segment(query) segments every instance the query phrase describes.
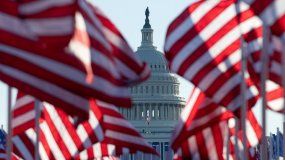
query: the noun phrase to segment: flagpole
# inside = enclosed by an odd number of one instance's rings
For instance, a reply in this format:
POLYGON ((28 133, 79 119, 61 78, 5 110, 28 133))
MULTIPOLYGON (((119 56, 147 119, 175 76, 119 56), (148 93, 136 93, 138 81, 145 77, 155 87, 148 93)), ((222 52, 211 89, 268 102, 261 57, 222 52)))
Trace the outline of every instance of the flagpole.
POLYGON ((235 159, 238 160, 239 158, 238 154, 239 156, 238 152, 239 153, 238 138, 239 127, 239 123, 238 118, 235 118, 235 133, 234 137, 235 143, 235 159))
POLYGON ((264 25, 263 28, 263 44, 261 60, 262 62, 261 81, 261 87, 262 105, 262 125, 263 129, 262 138, 262 147, 261 151, 262 159, 267 160, 267 148, 266 131, 266 121, 267 117, 266 112, 267 105, 266 92, 266 81, 268 74, 268 50, 269 52, 268 48, 269 40, 268 29, 266 25, 264 25))
MULTIPOLYGON (((281 74, 282 72, 281 76, 282 74, 282 80, 283 96, 283 135, 285 135, 285 88, 284 90, 285 86, 285 49, 284 44, 285 46, 285 40, 281 39, 282 40, 282 44, 283 44, 281 56, 282 60, 282 69, 281 74)), ((285 148, 284 150, 285 144, 285 138, 283 138, 283 158, 285 158, 285 148)))
POLYGON ((226 147, 226 160, 230 160, 230 131, 228 128, 228 133, 226 141, 227 146, 226 147))
POLYGON ((35 101, 35 109, 36 113, 35 120, 35 127, 36 137, 35 152, 35 160, 39 160, 40 158, 39 153, 39 149, 40 133, 40 121, 39 123, 41 111, 40 101, 37 98, 35 101))
POLYGON ((11 160, 12 156, 12 89, 9 85, 8 88, 8 100, 7 98, 8 102, 8 112, 7 110, 8 116, 8 128, 7 143, 7 149, 6 147, 7 155, 7 160, 11 160))
POLYGON ((246 79, 245 74, 247 66, 246 57, 247 52, 246 51, 246 45, 244 42, 243 38, 241 38, 241 57, 242 62, 241 63, 242 72, 241 89, 241 97, 242 101, 241 118, 241 123, 242 135, 243 151, 244 152, 243 156, 243 160, 247 160, 248 158, 247 142, 246 131, 246 125, 247 109, 246 90, 247 92, 246 79))

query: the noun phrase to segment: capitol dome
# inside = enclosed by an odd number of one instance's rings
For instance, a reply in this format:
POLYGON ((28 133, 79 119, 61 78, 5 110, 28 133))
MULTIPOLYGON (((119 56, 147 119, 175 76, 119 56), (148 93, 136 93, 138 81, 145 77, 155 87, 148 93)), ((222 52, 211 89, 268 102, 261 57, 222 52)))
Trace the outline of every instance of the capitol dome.
MULTIPOLYGON (((142 31, 142 41, 136 52, 140 59, 148 64, 151 70, 151 76, 147 81, 131 88, 130 89, 132 95, 133 103, 133 107, 128 109, 124 108, 120 108, 120 112, 128 119, 157 151, 161 156, 160 160, 164 160, 172 156, 172 152, 169 145, 171 136, 182 109, 185 105, 185 100, 179 94, 179 82, 176 76, 170 72, 167 62, 163 53, 157 50, 157 49, 153 44, 153 30, 149 22, 149 12, 147 8, 146 13, 146 19, 142 31)), ((132 155, 132 157, 122 157, 123 160, 142 160, 157 159, 159 158, 136 155, 132 155)))

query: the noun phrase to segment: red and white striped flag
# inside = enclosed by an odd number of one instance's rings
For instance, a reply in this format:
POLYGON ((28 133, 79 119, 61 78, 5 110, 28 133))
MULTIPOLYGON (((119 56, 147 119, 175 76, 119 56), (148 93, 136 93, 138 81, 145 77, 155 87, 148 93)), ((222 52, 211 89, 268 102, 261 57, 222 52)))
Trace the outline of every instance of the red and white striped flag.
MULTIPOLYGON (((262 135, 262 129, 253 113, 253 111, 249 111, 247 112, 246 127, 246 136, 247 140, 248 156, 250 159, 254 159, 256 155, 255 154, 254 150, 261 141, 262 135)), ((235 159, 236 154, 238 156, 239 156, 243 155, 244 151, 243 145, 242 142, 243 136, 243 132, 240 128, 238 132, 236 132, 235 127, 235 125, 241 126, 240 122, 239 120, 239 124, 236 123, 234 119, 230 119, 228 123, 229 124, 230 136, 230 147, 231 159, 235 159), (238 153, 235 153, 235 139, 236 135, 237 137, 238 144, 237 145, 238 153)))
MULTIPOLYGON (((0 148, 0 160, 7 160, 8 156, 5 149, 1 147, 0 148)), ((11 160, 22 160, 22 159, 13 153, 12 154, 11 160)))
POLYGON ((198 132, 194 135, 185 140, 183 143, 181 143, 179 148, 174 156, 175 160, 189 159, 200 160, 206 159, 213 160, 224 160, 223 154, 225 150, 225 146, 229 132, 228 128, 227 121, 222 121, 218 123, 204 129, 198 132))
POLYGON ((16 135, 23 132, 28 129, 34 127, 35 121, 35 98, 31 96, 25 94, 19 91, 17 95, 17 97, 15 105, 13 109, 12 125, 13 135, 16 135))
MULTIPOLYGON (((99 158, 101 156, 119 156, 125 153, 134 153, 138 151, 147 153, 156 154, 155 150, 151 147, 131 125, 131 124, 124 119, 113 105, 108 104, 98 101, 92 101, 90 105, 91 109, 88 121, 78 124, 77 128, 74 127, 74 120, 59 109, 45 103, 43 112, 41 116, 40 133, 40 157, 43 159, 66 159, 75 158, 76 156, 87 156, 95 158, 99 158), (110 155, 99 155, 100 152, 92 152, 94 143, 98 145, 98 141, 102 141, 103 137, 104 139, 103 143, 109 146, 115 146, 116 152, 109 151, 110 155), (86 155, 85 152, 90 153, 86 155)), ((14 148, 16 153, 25 159, 33 159, 34 155, 35 136, 35 132, 33 128, 30 128, 22 134, 15 135, 13 138, 14 148)))
MULTIPOLYGON (((194 160, 196 153, 199 158, 201 155, 204 160, 207 156, 211 157, 215 159, 217 154, 220 160, 223 152, 219 149, 211 151, 216 153, 210 153, 205 146, 204 142, 209 142, 206 135, 204 140, 199 137, 199 148, 196 146, 193 146, 197 135, 203 135, 205 130, 210 130, 214 128, 219 128, 221 129, 213 132, 216 133, 212 136, 217 139, 227 139, 228 135, 223 134, 219 134, 219 132, 226 133, 230 130, 231 137, 235 135, 234 129, 235 129, 234 124, 228 125, 227 121, 234 118, 234 114, 230 111, 229 111, 224 107, 216 104, 202 92, 199 88, 194 88, 181 115, 172 138, 172 147, 175 152, 180 153, 176 155, 176 157, 187 158, 191 155, 194 160), (192 147, 196 148, 200 151, 195 152, 191 149, 192 147), (226 124, 226 127, 222 127, 220 126, 226 124), (190 137, 191 139, 191 144, 190 144, 190 137), (190 147, 189 151, 189 145, 191 145, 190 147), (206 157, 203 157, 204 154, 206 157)), ((248 146, 256 146, 261 138, 261 128, 251 110, 247 110, 247 138, 248 146)), ((218 145, 224 145, 225 149, 227 141, 215 140, 216 144, 216 148, 223 148, 218 145)), ((238 131, 238 138, 241 139, 242 137, 242 131, 238 131)), ((211 138, 211 135, 207 136, 211 138)))
MULTIPOLYGON (((89 88, 85 81, 86 75, 85 70, 79 61, 74 56, 70 56, 63 51, 56 49, 49 49, 46 44, 39 40, 41 36, 39 36, 26 24, 26 20, 19 17, 22 11, 20 3, 13 1, 0 1, 0 21, 6 23, 0 23, 0 31, 1 35, 0 42, 0 50, 1 54, 0 70, 1 80, 12 86, 16 87, 24 92, 32 95, 36 95, 37 98, 59 105, 72 115, 85 116, 89 106, 88 100, 84 97, 75 93, 80 91, 72 92, 72 87, 74 91, 81 88, 89 88)), ((30 6, 29 12, 34 12, 40 14, 53 14, 48 8, 58 6, 63 6, 66 4, 53 1, 50 7, 45 1, 33 1, 24 5, 24 8, 30 6)), ((53 34, 49 34, 49 29, 44 27, 40 28, 47 35, 56 36, 53 34)), ((67 15, 61 15, 57 12, 57 18, 65 17, 67 15)), ((64 9, 62 13, 70 12, 64 9)), ((75 6, 76 4, 72 1, 70 1, 75 6)), ((70 23, 74 23, 73 19, 70 23)))
MULTIPOLYGON (((227 153, 228 151, 230 159, 235 159, 235 155, 243 155, 242 134, 241 129, 236 135, 235 128, 235 121, 233 117, 232 119, 221 121, 197 132, 182 143, 180 145, 173 159, 186 159, 184 158, 191 159, 211 159, 215 160, 219 159, 221 160, 226 159, 227 153), (237 134, 238 146, 237 144, 238 149, 238 153, 235 153, 235 137, 237 134), (228 141, 228 136, 230 136, 230 141, 228 141), (229 148, 226 146, 229 145, 229 148)), ((250 159, 254 159, 256 153, 252 151, 258 145, 261 139, 262 130, 257 121, 252 111, 248 111, 248 116, 246 120, 247 133, 246 133, 249 151, 249 155, 250 159)))
MULTIPOLYGON (((241 36, 247 45, 247 55, 260 51, 262 43, 262 23, 258 17, 252 12, 249 5, 243 2, 232 0, 227 1, 199 1, 191 5, 172 22, 168 29, 165 45, 166 56, 169 61, 170 69, 190 81, 196 86, 200 88, 203 92, 217 104, 226 107, 232 112, 241 106, 241 95, 240 86, 242 77, 241 70, 241 52, 242 48, 241 41, 241 36)), ((247 88, 246 95, 250 108, 254 105, 257 100, 258 91, 254 85, 253 79, 247 78, 246 83, 247 88)))
POLYGON ((281 37, 284 41, 285 35, 285 10, 284 1, 282 0, 243 0, 244 2, 249 3, 252 9, 262 20, 270 29, 272 34, 276 36, 281 37))
MULTIPOLYGON (((102 138, 103 132, 97 118, 99 118, 95 112, 98 110, 90 111, 89 120, 93 122, 88 125, 78 125, 79 134, 74 125, 74 120, 61 110, 49 104, 45 103, 43 105, 44 107, 41 115, 40 124, 40 131, 39 135, 40 140, 39 145, 39 152, 41 159, 70 159, 84 149, 87 138, 91 139, 95 142, 102 141, 103 137, 102 138), (85 131, 85 127, 87 128, 85 134, 83 134, 82 130, 85 131)), ((36 135, 34 128, 30 128, 23 133, 19 133, 18 135, 14 135, 12 139, 14 145, 13 148, 15 153, 25 159, 34 159, 36 135)), ((92 108, 97 106, 90 104, 92 108)), ((89 123, 88 121, 83 123, 89 123)))
POLYGON ((200 89, 196 88, 194 88, 187 102, 185 107, 181 113, 178 123, 176 126, 174 134, 172 138, 172 148, 176 151, 179 145, 189 137, 214 124, 216 124, 222 121, 228 120, 228 119, 233 117, 234 115, 224 107, 220 106, 219 106, 209 99, 200 89))
POLYGON ((0 23, 0 31, 1 35, 0 42, 0 76, 2 81, 21 90, 26 93, 34 96, 43 101, 46 101, 62 108, 71 115, 85 116, 88 112, 89 102, 90 97, 95 98, 120 106, 131 107, 130 94, 128 90, 128 86, 136 82, 143 81, 149 76, 150 72, 146 65, 137 58, 115 27, 106 18, 99 21, 91 6, 84 1, 78 1, 68 0, 63 2, 53 0, 51 1, 27 1, 23 2, 5 1, 1 1, 0 14, 0 20, 6 23, 0 23), (86 21, 90 23, 89 27, 93 28, 99 25, 105 26, 88 31, 88 38, 93 37, 92 46, 90 55, 92 62, 91 66, 93 70, 92 73, 84 61, 78 57, 81 51, 77 52, 71 49, 67 51, 64 45, 61 46, 53 45, 58 37, 59 44, 65 44, 70 36, 70 30, 73 36, 74 28, 69 28, 75 24, 75 8, 79 8, 77 12, 83 14, 86 21), (59 30, 68 25, 65 32, 59 30), (101 51, 103 45, 107 46, 107 49, 101 51), (97 35, 97 33, 102 33, 107 31, 107 33, 97 35), (96 61, 100 65, 94 65, 96 61), (59 13, 59 8, 63 8, 59 13), (41 23, 39 28, 37 23, 41 23), (111 67, 112 63, 116 65, 111 67), (105 68, 107 64, 109 68, 105 68))

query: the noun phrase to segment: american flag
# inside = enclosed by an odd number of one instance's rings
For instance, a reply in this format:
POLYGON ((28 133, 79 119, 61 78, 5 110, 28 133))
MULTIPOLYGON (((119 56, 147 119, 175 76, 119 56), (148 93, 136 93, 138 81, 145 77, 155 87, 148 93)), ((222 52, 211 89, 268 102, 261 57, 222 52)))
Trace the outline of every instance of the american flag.
POLYGON ((214 103, 207 97, 205 95, 199 88, 194 88, 187 102, 185 107, 181 113, 178 123, 176 126, 174 134, 172 138, 172 148, 176 151, 178 146, 189 137, 193 135, 197 132, 202 130, 212 125, 229 119, 233 117, 234 115, 224 107, 218 105, 214 103))
MULTIPOLYGON (((97 100, 90 103, 91 109, 88 121, 77 124, 76 129, 74 126, 75 121, 69 116, 59 109, 49 104, 44 103, 44 108, 41 116, 40 131, 40 157, 43 159, 68 159, 78 157, 85 157, 100 158, 106 156, 119 156, 125 153, 135 153, 139 151, 152 154, 156 154, 155 150, 150 146, 134 128, 131 124, 122 117, 115 106, 97 100), (108 152, 100 152, 97 147, 97 152, 93 152, 96 146, 100 145, 115 146, 115 150, 111 150, 108 152), (101 120, 97 118, 103 116, 101 120), (103 140, 103 142, 97 143, 103 140)), ((35 138, 36 134, 34 129, 30 128, 23 133, 22 134, 14 135, 13 140, 14 146, 13 148, 16 154, 25 159, 34 159, 34 152, 35 138)))
MULTIPOLYGON (((231 139, 231 143, 233 143, 234 137, 236 135, 235 128, 235 123, 232 123, 234 117, 235 117, 233 113, 229 111, 224 107, 220 106, 216 104, 210 99, 203 94, 200 89, 194 88, 188 101, 185 107, 182 112, 178 123, 175 130, 174 134, 172 138, 172 146, 173 150, 177 153, 176 157, 190 158, 195 159, 195 157, 199 159, 223 159, 223 154, 226 155, 223 150, 228 143, 226 140, 228 136, 229 136, 227 132, 229 132, 231 139), (212 147, 206 146, 212 144, 212 147)), ((252 111, 248 109, 247 113, 246 126, 247 131, 246 132, 248 146, 252 148, 256 146, 260 142, 262 130, 255 117, 252 111)), ((242 134, 242 129, 237 132, 240 144, 241 144, 242 134)), ((233 154, 234 150, 230 152, 233 154)), ((240 153, 242 150, 240 147, 240 153)))
MULTIPOLYGON (((1 80, 5 82, 9 85, 14 86, 26 93, 34 96, 42 101, 46 101, 61 107, 71 115, 84 116, 88 113, 89 101, 90 96, 116 105, 130 107, 131 105, 130 94, 127 88, 130 85, 144 80, 149 77, 150 71, 147 66, 136 57, 120 33, 112 23, 105 17, 95 12, 96 10, 89 4, 85 0, 77 1, 68 0, 64 1, 33 1, 35 0, 21 3, 12 1, 1 1, 0 14, 1 12, 0 20, 8 23, 1 23, 0 28, 1 37, 0 40, 0 53, 1 51, 0 70, 1 80), (89 47, 91 60, 92 72, 87 67, 87 63, 78 57, 78 53, 65 45, 68 38, 73 36, 75 32, 75 14, 82 14, 85 22, 88 22, 87 29, 88 38, 91 43, 89 47), (61 29, 68 24, 66 33, 52 28, 58 28, 59 24, 61 29), (53 45, 57 37, 62 46, 53 45), (107 47, 102 51, 102 46, 107 47), (10 10, 6 10, 7 6, 9 6, 10 10), (59 12, 59 8, 65 8, 59 12), (99 59, 100 64, 96 65, 99 59), (60 21, 62 17, 65 21, 60 21)), ((84 53, 79 57, 85 56, 84 53)))
MULTIPOLYGON (((241 95, 240 86, 242 77, 241 70, 241 52, 242 48, 241 41, 241 36, 247 45, 247 55, 260 51, 262 43, 262 23, 258 17, 251 10, 249 5, 241 1, 228 0, 230 1, 199 1, 192 4, 175 19, 168 28, 165 45, 166 56, 169 61, 170 69, 191 82, 198 87, 210 98, 217 104, 226 107, 232 111, 241 106, 241 95)), ((254 85, 254 81, 247 75, 245 83, 247 87, 246 97, 251 108, 257 100, 258 90, 254 85)))
POLYGON ((25 94, 19 91, 17 95, 16 103, 15 104, 13 108, 12 120, 12 124, 13 134, 15 135, 23 132, 28 129, 32 127, 34 127, 35 119, 35 98, 31 96, 25 94))
POLYGON ((227 121, 222 121, 218 123, 204 129, 192 136, 187 139, 182 143, 181 144, 174 157, 174 159, 179 160, 186 159, 204 160, 202 159, 217 160, 224 160, 223 154, 224 152, 224 146, 227 139, 227 137, 229 133, 227 123, 227 121))
MULTIPOLYGON (((239 156, 243 155, 242 134, 241 129, 237 135, 235 132, 235 123, 231 123, 235 121, 232 117, 232 119, 221 121, 197 132, 182 143, 181 142, 180 146, 177 151, 174 159, 181 159, 185 158, 192 159, 206 159, 215 160, 219 159, 222 160, 226 158, 227 152, 229 152, 229 159, 235 159, 235 155, 239 156), (235 136, 239 136, 237 138, 239 144, 237 144, 238 149, 238 153, 235 152, 235 136), (228 144, 229 146, 228 150, 226 149, 228 144)), ((261 138, 261 134, 262 130, 252 112, 250 111, 246 120, 247 126, 247 133, 246 133, 249 151, 248 155, 249 155, 250 159, 254 159, 256 155, 253 151, 254 147, 256 147, 259 143, 261 138)))

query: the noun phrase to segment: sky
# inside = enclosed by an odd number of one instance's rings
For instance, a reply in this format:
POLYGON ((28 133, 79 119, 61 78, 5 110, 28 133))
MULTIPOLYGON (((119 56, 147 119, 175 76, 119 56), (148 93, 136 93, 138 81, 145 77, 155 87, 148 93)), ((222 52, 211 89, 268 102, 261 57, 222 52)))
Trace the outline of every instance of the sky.
MULTIPOLYGON (((152 0, 154 1, 146 0, 97 0, 93 0, 95 5, 97 5, 112 21, 119 29, 122 33, 130 45, 135 51, 140 44, 141 40, 141 30, 143 26, 145 17, 145 11, 146 7, 149 7, 150 13, 150 23, 154 31, 154 45, 157 46, 158 50, 163 51, 164 41, 167 27, 175 17, 183 11, 193 0, 152 0)), ((0 114, 0 124, 3 124, 6 129, 7 125, 7 86, 0 82, 0 104, 3 105, 0 114)), ((268 117, 267 126, 267 136, 271 130, 274 134, 276 131, 277 126, 282 130, 282 125, 283 117, 279 114, 268 111, 267 113, 268 117)), ((181 82, 180 89, 181 96, 187 98, 192 89, 192 85, 186 81, 179 78, 181 82)), ((260 121, 261 118, 260 103, 258 103, 254 111, 260 121)), ((16 91, 14 89, 13 99, 15 99, 15 95, 16 91)))

